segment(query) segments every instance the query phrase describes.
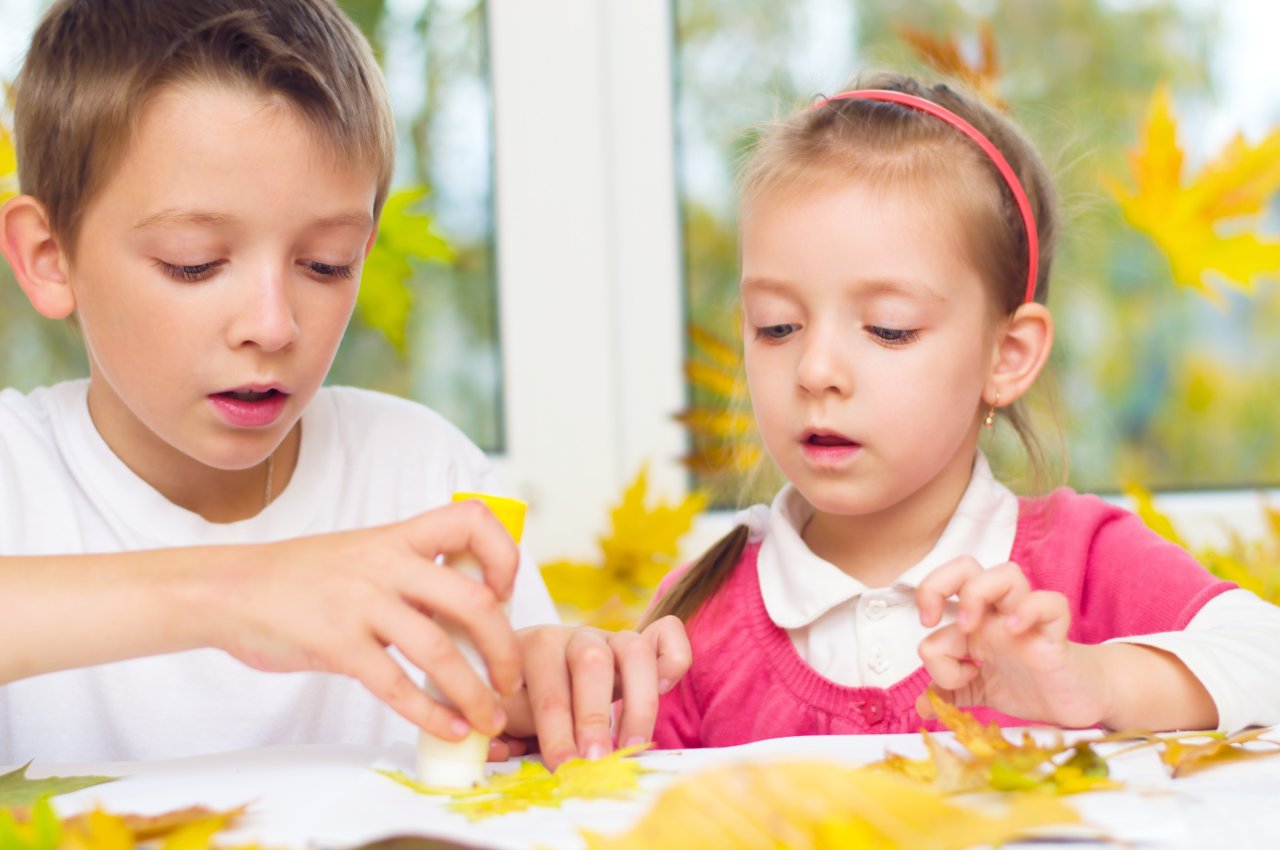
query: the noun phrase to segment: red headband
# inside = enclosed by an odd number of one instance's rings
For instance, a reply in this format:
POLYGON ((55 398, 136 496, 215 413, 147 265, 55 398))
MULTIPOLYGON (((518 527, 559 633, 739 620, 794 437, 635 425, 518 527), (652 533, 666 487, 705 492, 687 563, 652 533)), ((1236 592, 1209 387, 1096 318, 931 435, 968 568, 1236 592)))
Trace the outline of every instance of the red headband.
POLYGON ((811 108, 817 108, 839 100, 867 100, 897 103, 925 112, 938 118, 960 131, 975 143, 995 165, 1011 191, 1022 217, 1028 241, 1028 272, 1025 303, 1033 302, 1035 296, 1038 273, 1039 247, 1036 223, 1028 198, 1015 172, 1001 152, 990 140, 971 124, 957 114, 934 102, 918 96, 891 90, 866 89, 843 92, 820 100, 811 108))

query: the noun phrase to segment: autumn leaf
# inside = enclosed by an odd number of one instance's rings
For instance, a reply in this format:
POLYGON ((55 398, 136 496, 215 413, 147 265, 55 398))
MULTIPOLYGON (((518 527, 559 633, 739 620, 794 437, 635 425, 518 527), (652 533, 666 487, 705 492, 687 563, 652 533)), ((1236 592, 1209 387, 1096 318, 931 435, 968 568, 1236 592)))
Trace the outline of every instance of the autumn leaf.
POLYGON ((408 322, 413 300, 409 282, 413 275, 415 262, 451 262, 454 256, 452 248, 434 229, 431 216, 415 208, 430 193, 426 186, 411 186, 391 192, 384 206, 380 220, 377 241, 364 264, 357 302, 357 312, 364 323, 382 333, 402 356, 406 351, 408 322))
POLYGON ((1050 744, 1042 743, 1025 731, 1020 742, 1011 740, 996 723, 983 724, 970 713, 943 700, 930 689, 928 697, 939 719, 953 734, 963 753, 947 747, 927 731, 921 732, 928 759, 913 760, 894 754, 870 767, 926 784, 943 794, 957 794, 988 790, 1007 792, 1041 792, 1061 795, 1117 788, 1121 785, 1110 779, 1107 764, 1086 742, 1067 746, 1058 734, 1050 744))
POLYGON ((1111 178, 1103 180, 1130 224, 1148 236, 1168 258, 1174 281, 1220 302, 1220 293, 1208 285, 1211 278, 1249 292, 1259 277, 1280 274, 1280 242, 1262 239, 1256 232, 1270 199, 1280 187, 1280 127, 1253 146, 1238 136, 1196 174, 1184 177, 1184 156, 1177 139, 1177 128, 1168 87, 1162 86, 1154 93, 1136 150, 1130 151, 1130 168, 1135 187, 1132 191, 1111 178))
POLYGON ((897 28, 899 36, 908 43, 918 57, 930 67, 941 74, 957 79, 976 92, 985 100, 1004 112, 1008 110, 1007 103, 1001 99, 998 93, 1000 68, 994 34, 989 24, 983 24, 980 33, 979 56, 976 62, 972 63, 964 57, 956 36, 938 37, 922 30, 903 25, 897 28))
MULTIPOLYGON (((1227 545, 1205 546, 1191 550, 1196 559, 1217 577, 1230 581, 1272 603, 1280 604, 1280 512, 1265 502, 1262 507, 1266 522, 1265 535, 1260 539, 1247 541, 1235 534, 1229 535, 1227 545)), ((1190 550, 1168 515, 1159 510, 1151 493, 1139 485, 1131 484, 1125 487, 1125 491, 1135 503, 1135 511, 1148 527, 1167 539, 1190 550)))
POLYGON ((600 562, 554 561, 542 566, 542 575, 554 600, 558 603, 586 614, 588 624, 603 628, 625 628, 635 625, 662 578, 677 564, 680 539, 690 530, 695 519, 707 505, 705 494, 695 491, 676 504, 660 503, 649 506, 647 468, 642 468, 626 489, 620 502, 611 512, 611 532, 598 540, 602 556, 600 562))
POLYGON ((19 768, 0 775, 0 806, 30 806, 43 797, 59 795, 115 780, 119 777, 103 776, 92 776, 48 777, 37 779, 28 778, 26 774, 30 762, 19 768))
POLYGON ((18 183, 16 149, 12 131, 11 111, 9 107, 10 101, 10 84, 2 81, 3 98, 0 102, 0 205, 18 193, 18 183))
POLYGON ((629 757, 649 747, 645 744, 619 749, 597 760, 573 759, 565 762, 553 773, 537 760, 524 760, 515 772, 491 775, 485 783, 468 789, 439 788, 422 784, 399 771, 376 771, 420 794, 449 797, 451 801, 449 807, 474 821, 536 807, 558 808, 567 800, 604 799, 624 799, 637 790, 639 776, 651 772, 629 757))
POLYGON ((47 798, 42 798, 29 810, 0 809, 0 850, 133 850, 140 845, 159 846, 160 850, 209 850, 216 835, 244 812, 245 806, 223 811, 194 807, 154 815, 118 815, 98 809, 63 820, 58 818, 47 798))
POLYGON ((1276 730, 1269 728, 1261 728, 1223 737, 1209 736, 1209 740, 1198 743, 1187 743, 1181 738, 1164 740, 1160 759, 1168 766, 1174 778, 1180 778, 1218 765, 1280 755, 1280 745, 1272 741, 1259 741, 1260 736, 1276 730), (1251 749, 1244 746, 1253 743, 1266 744, 1266 749, 1251 749))
POLYGON ((769 762, 718 767, 689 775, 665 790, 650 809, 629 831, 613 838, 584 832, 590 850, 626 850, 686 846, 709 850, 749 848, 885 848, 947 850, 1004 843, 1034 828, 1079 824, 1079 814, 1054 798, 1041 796, 1013 797, 993 809, 978 811, 908 779, 866 769, 819 761, 769 762))
POLYGON ((693 350, 684 367, 686 377, 694 391, 705 399, 675 416, 691 434, 693 450, 682 460, 690 470, 701 476, 741 475, 754 469, 763 460, 763 451, 753 418, 748 409, 748 392, 740 349, 704 327, 692 324, 688 331, 693 350))

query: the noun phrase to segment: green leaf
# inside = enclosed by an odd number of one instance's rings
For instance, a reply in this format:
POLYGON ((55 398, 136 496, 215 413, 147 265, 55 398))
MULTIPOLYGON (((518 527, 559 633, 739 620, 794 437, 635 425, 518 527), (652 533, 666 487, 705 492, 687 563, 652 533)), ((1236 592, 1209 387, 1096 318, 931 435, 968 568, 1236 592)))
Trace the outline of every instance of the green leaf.
POLYGON ((25 806, 34 804, 43 797, 60 795, 114 780, 119 777, 95 776, 49 777, 38 779, 32 779, 25 777, 29 762, 16 770, 0 775, 0 806, 25 806))
POLYGON ((383 334, 401 355, 405 355, 408 323, 413 301, 413 295, 409 283, 414 273, 414 262, 448 263, 454 259, 453 250, 446 240, 433 230, 433 221, 430 215, 416 210, 415 206, 429 194, 428 187, 419 185, 402 188, 390 194, 384 206, 380 220, 378 238, 363 267, 361 286, 357 300, 357 312, 364 323, 383 334))

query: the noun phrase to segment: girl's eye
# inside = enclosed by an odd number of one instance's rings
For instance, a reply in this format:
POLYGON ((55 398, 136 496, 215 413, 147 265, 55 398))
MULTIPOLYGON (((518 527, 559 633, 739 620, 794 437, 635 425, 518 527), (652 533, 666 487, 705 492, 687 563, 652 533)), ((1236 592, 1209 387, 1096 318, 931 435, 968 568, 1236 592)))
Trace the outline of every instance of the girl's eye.
POLYGON ((184 282, 198 282, 210 278, 225 261, 220 260, 192 265, 178 265, 156 260, 158 267, 166 274, 173 279, 184 282))
POLYGON ((314 261, 305 261, 301 264, 318 278, 342 279, 350 279, 353 274, 353 265, 335 265, 314 261))
POLYGON ((914 342, 919 336, 919 330, 887 328, 876 326, 867 326, 866 330, 874 337, 884 343, 892 345, 905 345, 914 342))
POLYGON ((779 324, 774 325, 758 327, 755 334, 756 340, 769 341, 781 341, 799 329, 797 324, 779 324))

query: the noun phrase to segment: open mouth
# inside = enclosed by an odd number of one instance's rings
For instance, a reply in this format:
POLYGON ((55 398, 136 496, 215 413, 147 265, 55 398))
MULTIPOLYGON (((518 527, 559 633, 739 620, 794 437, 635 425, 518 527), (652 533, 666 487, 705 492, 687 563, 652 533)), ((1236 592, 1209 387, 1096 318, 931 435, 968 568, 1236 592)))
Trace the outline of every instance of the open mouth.
POLYGON ((240 402, 259 402, 269 400, 285 394, 278 390, 274 389, 270 389, 263 391, 254 391, 250 390, 221 392, 216 394, 216 396, 240 402))
POLYGON ((841 447, 853 447, 859 444, 839 434, 823 433, 808 433, 804 439, 804 443, 811 446, 824 448, 841 447))

